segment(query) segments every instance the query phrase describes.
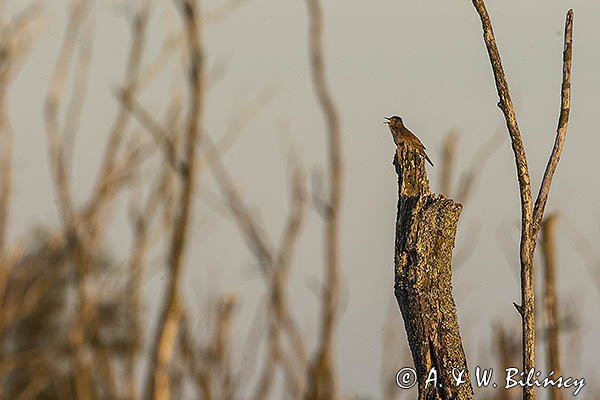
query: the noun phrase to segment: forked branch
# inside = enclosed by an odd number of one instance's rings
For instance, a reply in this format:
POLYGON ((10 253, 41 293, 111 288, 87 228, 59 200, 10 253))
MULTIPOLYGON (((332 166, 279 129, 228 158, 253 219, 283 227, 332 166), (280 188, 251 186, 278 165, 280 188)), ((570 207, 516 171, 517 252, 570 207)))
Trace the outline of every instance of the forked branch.
POLYGON ((563 64, 561 98, 561 109, 558 123, 557 132, 553 149, 546 167, 542 182, 535 205, 533 217, 534 217, 534 235, 535 237, 540 228, 552 181, 555 172, 561 155, 566 134, 570 111, 571 83, 572 47, 573 10, 569 10, 566 17, 564 39, 563 64))
MULTIPOLYGON (((521 288, 522 304, 516 308, 522 316, 523 344, 523 369, 526 373, 535 368, 535 305, 533 257, 539 230, 553 177, 561 154, 567 127, 570 109, 570 82, 571 76, 573 11, 569 10, 566 17, 564 42, 561 110, 555 143, 543 177, 539 193, 534 208, 532 202, 530 179, 524 148, 508 86, 493 31, 490 18, 483 0, 472 0, 481 20, 484 39, 493 71, 498 95, 500 100, 498 104, 504 115, 511 140, 516 163, 520 191, 522 220, 521 225, 520 259, 521 265, 521 288)), ((535 386, 524 386, 523 391, 523 399, 528 400, 535 400, 535 386)))

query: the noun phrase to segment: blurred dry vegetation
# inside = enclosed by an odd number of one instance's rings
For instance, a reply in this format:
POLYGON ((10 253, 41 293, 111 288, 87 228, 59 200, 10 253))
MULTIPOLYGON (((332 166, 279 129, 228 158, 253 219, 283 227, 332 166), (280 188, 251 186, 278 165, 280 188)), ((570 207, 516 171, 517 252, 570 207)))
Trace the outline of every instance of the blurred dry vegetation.
MULTIPOLYGON (((45 102, 44 124, 55 199, 60 217, 60 226, 35 229, 25 237, 8 240, 7 229, 12 205, 14 133, 7 113, 6 92, 34 45, 36 28, 44 17, 43 2, 30 4, 16 15, 2 16, 0 31, 0 399, 130 399, 145 398, 252 399, 287 398, 296 399, 359 398, 339 393, 332 350, 339 313, 339 217, 342 172, 339 118, 324 77, 321 44, 322 17, 317 0, 306 0, 310 19, 308 43, 315 92, 326 122, 327 164, 326 188, 309 194, 304 170, 293 155, 289 181, 289 213, 283 223, 283 236, 278 240, 267 237, 255 212, 247 205, 222 157, 244 127, 272 96, 268 87, 232 118, 222 139, 213 142, 202 130, 203 106, 210 87, 220 77, 219 66, 206 66, 202 40, 203 25, 220 22, 244 4, 241 0, 225 0, 219 8, 200 11, 199 2, 180 0, 171 2, 180 17, 177 34, 163 38, 162 50, 153 59, 145 54, 151 1, 130 2, 123 12, 130 26, 129 49, 123 82, 114 89, 114 100, 119 106, 113 121, 107 121, 104 154, 93 184, 84 201, 74 201, 71 178, 74 147, 89 78, 93 30, 93 1, 68 1, 68 21, 52 70, 45 102), (239 305, 235 294, 224 294, 214 300, 200 329, 192 329, 191 310, 180 289, 186 246, 196 196, 234 223, 260 269, 266 292, 258 310, 243 367, 232 354, 232 323, 239 305), (290 270, 308 207, 317 211, 326 226, 323 286, 320 290, 320 322, 315 350, 308 348, 307 339, 300 334, 288 296, 290 270), (174 61, 181 72, 164 110, 149 109, 139 98, 169 63, 174 61), (168 275, 155 317, 148 316, 141 288, 145 274, 157 261, 168 275), (132 247, 125 258, 117 259, 106 249, 113 217, 121 212, 129 216, 132 247), (203 177, 211 173, 219 192, 214 194, 202 188, 203 177), (150 329, 141 322, 155 321, 150 329), (115 202, 123 194, 129 201, 115 202)), ((451 133, 445 140, 441 170, 441 193, 467 203, 487 156, 500 142, 496 134, 475 157, 472 166, 453 184, 457 136, 451 133)), ((396 388, 393 379, 399 366, 410 364, 398 310, 393 306, 383 340, 382 394, 387 399, 410 397, 396 388)), ((521 349, 514 341, 516 327, 495 329, 498 358, 505 365, 514 365, 521 349)), ((455 268, 465 262, 473 246, 462 247, 458 243, 455 268)), ((471 230, 475 243, 478 222, 474 221, 471 230)), ((558 320, 548 330, 557 331, 558 320)))

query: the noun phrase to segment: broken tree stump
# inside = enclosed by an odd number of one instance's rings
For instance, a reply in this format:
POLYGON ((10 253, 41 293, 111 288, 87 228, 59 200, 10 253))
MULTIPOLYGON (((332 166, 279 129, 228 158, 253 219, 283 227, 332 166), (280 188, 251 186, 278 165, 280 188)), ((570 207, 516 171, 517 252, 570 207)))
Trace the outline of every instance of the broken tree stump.
POLYGON ((398 195, 395 246, 395 295, 402 314, 417 377, 419 400, 442 399, 473 399, 473 392, 466 360, 461 340, 455 303, 452 296, 451 275, 451 262, 458 220, 463 206, 440 195, 436 197, 430 191, 423 158, 405 145, 401 143, 394 158, 394 164, 398 177, 398 195), (461 370, 463 383, 457 385, 461 370))

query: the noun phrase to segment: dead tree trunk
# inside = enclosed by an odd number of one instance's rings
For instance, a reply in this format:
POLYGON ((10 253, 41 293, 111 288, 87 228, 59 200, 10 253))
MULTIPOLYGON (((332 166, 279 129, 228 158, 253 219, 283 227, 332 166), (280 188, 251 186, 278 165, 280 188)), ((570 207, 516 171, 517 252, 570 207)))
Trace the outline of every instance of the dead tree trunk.
POLYGON ((395 252, 395 293, 402 315, 417 375, 419 400, 429 399, 473 399, 473 392, 460 335, 456 308, 451 289, 451 260, 458 220, 463 206, 442 196, 436 197, 430 192, 424 160, 411 149, 401 143, 394 161, 398 179, 399 195, 397 209, 395 252), (460 372, 464 371, 461 384, 457 385, 460 372))

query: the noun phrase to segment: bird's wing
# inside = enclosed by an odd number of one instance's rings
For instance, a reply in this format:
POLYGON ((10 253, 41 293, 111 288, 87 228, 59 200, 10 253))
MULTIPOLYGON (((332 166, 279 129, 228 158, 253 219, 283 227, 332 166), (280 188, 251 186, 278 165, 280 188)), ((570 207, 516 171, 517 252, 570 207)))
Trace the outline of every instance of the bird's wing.
POLYGON ((423 150, 426 150, 426 148, 417 136, 411 131, 407 128, 405 128, 408 134, 414 138, 415 140, 416 147, 418 147, 423 150))

